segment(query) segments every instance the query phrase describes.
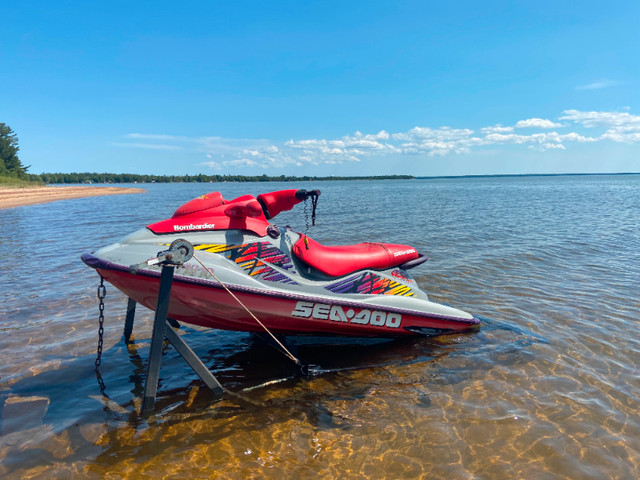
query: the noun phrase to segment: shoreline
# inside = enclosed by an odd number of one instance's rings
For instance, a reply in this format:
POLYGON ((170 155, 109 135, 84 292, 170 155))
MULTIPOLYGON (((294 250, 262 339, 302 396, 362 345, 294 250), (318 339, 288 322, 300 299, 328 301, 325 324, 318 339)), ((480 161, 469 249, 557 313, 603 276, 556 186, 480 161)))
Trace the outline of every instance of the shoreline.
POLYGON ((0 186, 0 210, 37 204, 47 203, 55 201, 96 196, 142 193, 148 192, 143 188, 118 187, 75 186, 62 187, 54 186, 14 188, 7 188, 0 186))

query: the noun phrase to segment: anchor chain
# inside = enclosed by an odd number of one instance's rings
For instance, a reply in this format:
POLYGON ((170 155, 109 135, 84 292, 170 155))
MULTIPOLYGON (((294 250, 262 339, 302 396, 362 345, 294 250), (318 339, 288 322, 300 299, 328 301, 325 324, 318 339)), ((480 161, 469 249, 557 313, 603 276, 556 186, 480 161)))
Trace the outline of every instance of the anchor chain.
POLYGON ((97 296, 99 300, 99 324, 98 335, 97 354, 95 362, 95 366, 96 372, 101 364, 101 359, 103 348, 104 324, 104 299, 106 296, 106 288, 104 284, 104 279, 101 275, 100 280, 100 284, 97 290, 97 296))

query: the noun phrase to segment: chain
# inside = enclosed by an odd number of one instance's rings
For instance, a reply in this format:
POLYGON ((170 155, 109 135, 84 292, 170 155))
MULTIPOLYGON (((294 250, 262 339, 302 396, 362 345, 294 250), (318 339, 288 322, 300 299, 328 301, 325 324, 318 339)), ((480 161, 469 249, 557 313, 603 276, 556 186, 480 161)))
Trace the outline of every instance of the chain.
POLYGON ((305 222, 305 235, 306 235, 310 227, 315 226, 316 218, 316 212, 318 200, 318 194, 314 192, 309 192, 309 196, 306 197, 304 201, 304 207, 303 207, 305 222), (310 226, 309 220, 309 210, 308 199, 311 198, 311 204, 312 208, 311 215, 311 224, 310 226))
POLYGON ((308 235, 308 231, 311 226, 315 226, 316 216, 316 211, 318 199, 318 193, 314 192, 308 192, 310 195, 306 197, 304 201, 304 207, 303 207, 305 223, 304 242, 306 249, 309 250, 309 245, 307 235, 308 235), (312 208, 311 215, 311 224, 310 226, 309 219, 309 213, 308 198, 311 197, 312 208))
POLYGON ((309 219, 308 202, 308 198, 305 198, 304 203, 303 210, 304 214, 305 226, 305 230, 304 234, 306 238, 308 231, 310 227, 309 219))
POLYGON ((97 356, 95 362, 96 372, 101 364, 101 359, 103 348, 104 324, 104 299, 106 295, 106 288, 104 284, 104 279, 101 275, 100 280, 100 284, 97 290, 97 296, 99 300, 99 324, 98 335, 97 356))
POLYGON ((312 213, 311 215, 312 225, 315 226, 316 218, 316 212, 319 196, 317 192, 314 192, 314 193, 311 198, 312 204, 312 213))

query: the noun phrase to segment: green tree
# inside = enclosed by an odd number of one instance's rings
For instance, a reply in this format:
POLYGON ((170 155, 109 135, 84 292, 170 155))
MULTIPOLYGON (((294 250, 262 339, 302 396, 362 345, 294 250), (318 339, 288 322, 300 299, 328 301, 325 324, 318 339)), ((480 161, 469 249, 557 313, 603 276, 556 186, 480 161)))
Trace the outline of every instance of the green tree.
POLYGON ((26 178, 28 166, 23 166, 17 155, 19 149, 17 136, 8 125, 4 123, 0 123, 0 175, 3 175, 15 177, 26 178))

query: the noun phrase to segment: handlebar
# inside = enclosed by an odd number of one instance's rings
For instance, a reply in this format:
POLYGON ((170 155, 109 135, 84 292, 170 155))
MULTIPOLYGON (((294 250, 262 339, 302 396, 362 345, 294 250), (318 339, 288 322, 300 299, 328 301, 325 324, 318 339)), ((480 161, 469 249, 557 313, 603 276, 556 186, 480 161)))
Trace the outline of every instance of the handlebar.
POLYGON ((320 194, 320 190, 313 190, 309 191, 302 189, 299 190, 291 189, 267 193, 258 195, 257 199, 261 206, 267 220, 274 217, 281 212, 291 210, 297 204, 310 198, 314 212, 320 194))
POLYGON ((303 189, 296 191, 295 196, 295 197, 300 200, 305 200, 311 197, 315 197, 316 198, 321 194, 321 190, 313 190, 309 191, 303 189))

